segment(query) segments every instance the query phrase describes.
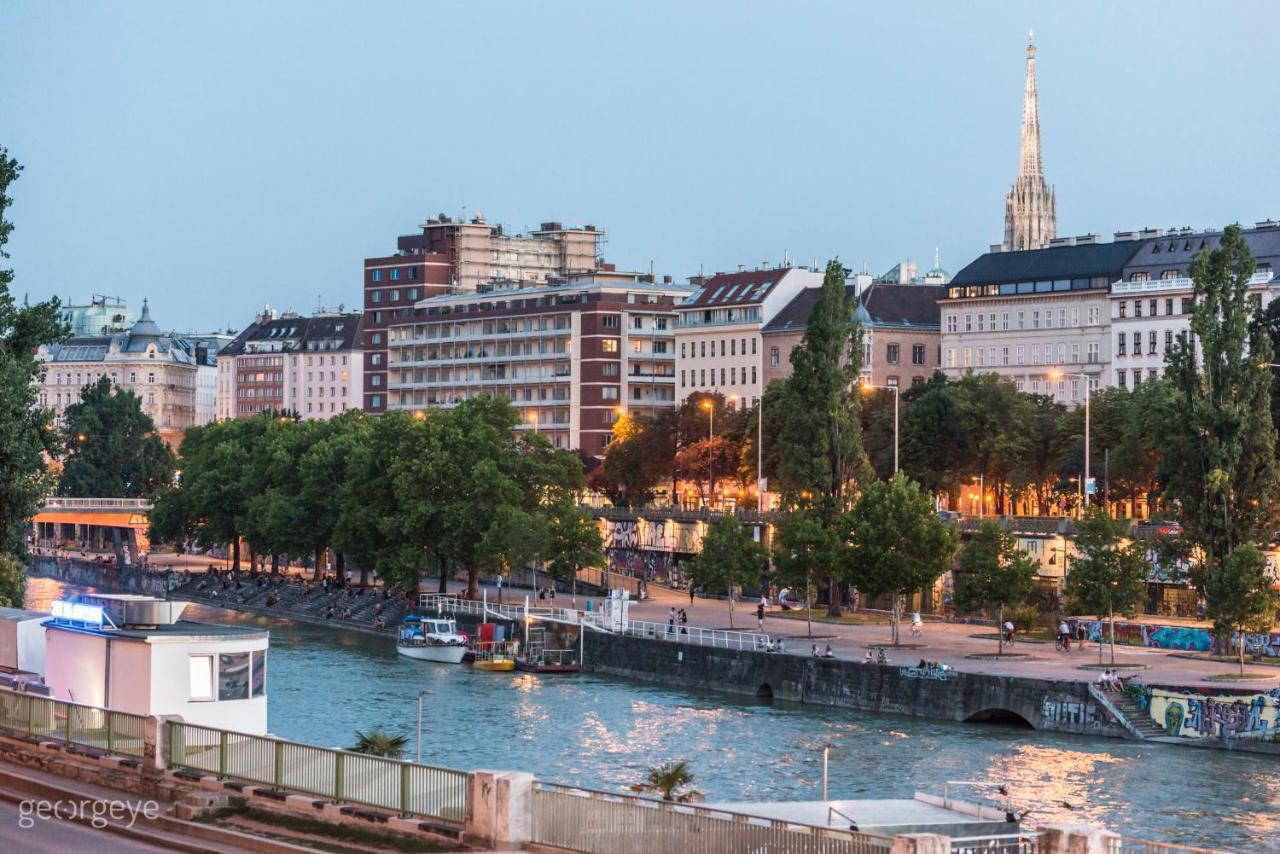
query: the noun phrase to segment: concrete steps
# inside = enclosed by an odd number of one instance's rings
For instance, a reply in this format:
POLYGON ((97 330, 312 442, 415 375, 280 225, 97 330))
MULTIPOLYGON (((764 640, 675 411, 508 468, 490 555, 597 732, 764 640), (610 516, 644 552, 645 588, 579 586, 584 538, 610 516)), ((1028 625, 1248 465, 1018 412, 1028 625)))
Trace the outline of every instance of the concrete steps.
POLYGON ((1147 739, 1165 736, 1166 732, 1151 719, 1149 713, 1141 708, 1137 701, 1124 691, 1106 690, 1101 691, 1120 713, 1121 712, 1132 727, 1142 738, 1147 739))

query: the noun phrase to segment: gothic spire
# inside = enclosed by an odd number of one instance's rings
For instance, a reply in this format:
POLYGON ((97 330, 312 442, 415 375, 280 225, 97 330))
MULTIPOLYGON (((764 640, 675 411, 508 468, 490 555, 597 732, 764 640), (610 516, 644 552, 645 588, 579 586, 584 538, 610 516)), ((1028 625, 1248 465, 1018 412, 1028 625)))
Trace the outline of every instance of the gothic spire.
POLYGON ((1053 188, 1045 182, 1041 154, 1041 138, 1038 113, 1038 96, 1035 72, 1035 55, 1034 32, 1030 31, 1028 36, 1019 173, 1006 199, 1005 234, 1002 248, 1013 251, 1035 249, 1045 246, 1056 236, 1056 202, 1053 188))
POLYGON ((1038 118, 1038 98, 1036 85, 1034 31, 1030 30, 1028 38, 1021 143, 1020 177, 1032 177, 1042 175, 1040 128, 1038 118))

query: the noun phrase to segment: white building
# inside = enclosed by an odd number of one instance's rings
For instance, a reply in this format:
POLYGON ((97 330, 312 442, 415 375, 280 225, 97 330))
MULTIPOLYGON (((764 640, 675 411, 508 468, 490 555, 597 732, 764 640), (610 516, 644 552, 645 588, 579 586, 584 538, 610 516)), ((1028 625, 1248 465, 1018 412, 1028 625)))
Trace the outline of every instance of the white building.
POLYGON ((779 267, 717 274, 707 279, 699 291, 676 307, 679 320, 675 332, 677 352, 677 401, 696 393, 720 392, 729 400, 731 406, 752 406, 763 393, 765 368, 762 334, 764 327, 804 289, 821 287, 824 274, 807 268, 779 267))
POLYGON ((143 715, 174 715, 190 723, 258 735, 267 734, 267 659, 269 632, 257 629, 208 625, 178 620, 186 604, 133 595, 92 595, 73 602, 54 602, 52 619, 45 622, 45 681, 55 698, 143 715))
MULTIPOLYGON (((1111 325, 1112 359, 1110 369, 1110 382, 1118 387, 1133 388, 1141 382, 1162 375, 1166 353, 1189 327, 1190 314, 1194 304, 1194 285, 1190 277, 1190 266, 1195 254, 1206 248, 1216 248, 1221 238, 1221 231, 1196 232, 1188 228, 1161 232, 1147 240, 1111 286, 1108 313, 1111 325)), ((1275 278, 1275 267, 1280 265, 1280 223, 1267 221, 1241 233, 1257 261, 1257 268, 1250 284, 1250 289, 1264 308, 1280 291, 1280 281, 1275 278)))

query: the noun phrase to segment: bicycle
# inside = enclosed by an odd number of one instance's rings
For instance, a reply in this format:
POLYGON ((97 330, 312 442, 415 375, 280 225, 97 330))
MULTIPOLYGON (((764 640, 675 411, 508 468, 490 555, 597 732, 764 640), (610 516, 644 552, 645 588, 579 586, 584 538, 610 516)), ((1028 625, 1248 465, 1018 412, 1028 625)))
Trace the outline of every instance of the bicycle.
POLYGON ((1072 649, 1070 637, 1068 636, 1060 635, 1055 638, 1055 650, 1063 652, 1070 653, 1072 649))

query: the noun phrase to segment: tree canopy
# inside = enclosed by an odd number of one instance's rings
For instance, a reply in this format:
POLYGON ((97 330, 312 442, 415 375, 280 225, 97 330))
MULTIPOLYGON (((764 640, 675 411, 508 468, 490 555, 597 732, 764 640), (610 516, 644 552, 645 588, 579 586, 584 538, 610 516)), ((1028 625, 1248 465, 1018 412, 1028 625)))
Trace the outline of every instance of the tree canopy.
POLYGON ((66 496, 148 498, 172 480, 176 465, 175 455, 157 432, 153 420, 142 410, 141 399, 131 392, 114 386, 108 377, 103 376, 82 390, 80 400, 66 408, 63 418, 66 454, 58 488, 59 493, 66 496))

